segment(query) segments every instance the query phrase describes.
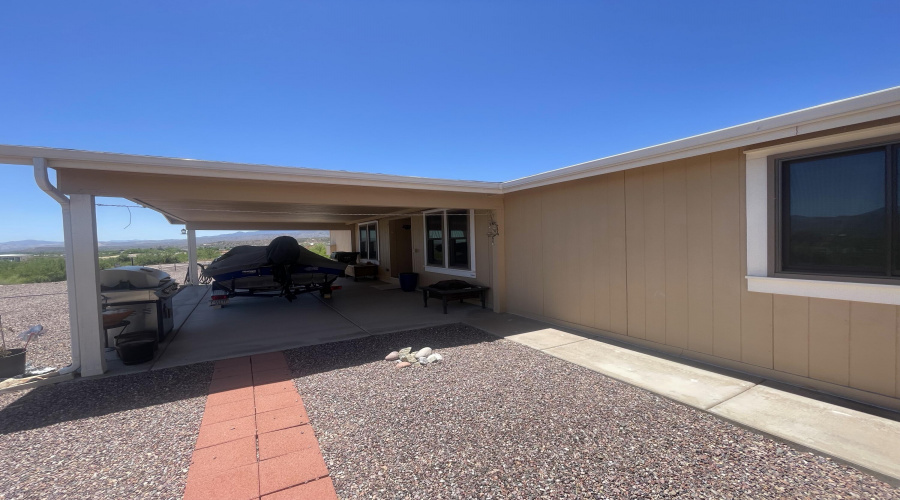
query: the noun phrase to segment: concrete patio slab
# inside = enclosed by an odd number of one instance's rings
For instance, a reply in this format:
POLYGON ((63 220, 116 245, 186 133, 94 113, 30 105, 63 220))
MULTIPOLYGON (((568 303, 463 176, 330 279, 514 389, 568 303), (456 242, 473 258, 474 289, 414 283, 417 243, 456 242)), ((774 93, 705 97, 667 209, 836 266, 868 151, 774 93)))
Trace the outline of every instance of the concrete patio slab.
POLYGON ((549 328, 548 324, 535 320, 512 314, 504 313, 499 314, 478 315, 467 318, 464 322, 469 325, 487 332, 502 338, 509 338, 518 334, 533 332, 549 328))
POLYGON ((210 291, 210 286, 188 286, 181 289, 172 302, 173 312, 173 332, 177 332, 180 328, 190 316, 194 310, 202 305, 206 305, 205 299, 208 299, 208 295, 210 291))
POLYGON ((240 297, 231 299, 226 307, 219 309, 211 308, 203 301, 197 305, 152 368, 159 369, 208 361, 320 343, 350 339, 368 335, 366 331, 346 319, 312 295, 306 294, 300 296, 291 303, 282 298, 260 298, 240 297))
POLYGON ((378 334, 410 329, 415 329, 468 321, 474 318, 496 316, 490 308, 482 309, 480 305, 468 302, 451 301, 448 305, 448 314, 443 314, 439 302, 432 300, 429 307, 425 308, 421 292, 404 292, 399 289, 390 289, 382 290, 374 287, 372 283, 354 282, 348 279, 338 281, 344 288, 334 293, 333 299, 326 302, 327 306, 371 334, 378 334))
POLYGON ((608 376, 645 389, 700 409, 708 409, 747 390, 763 379, 743 378, 722 374, 632 350, 590 339, 543 350, 548 354, 591 369, 608 376))
POLYGON ((755 429, 836 457, 861 467, 895 478, 900 478, 900 422, 887 412, 878 415, 849 408, 846 402, 815 399, 808 392, 771 383, 765 383, 756 386, 731 399, 711 408, 710 412, 755 429))
POLYGON ((507 336, 506 339, 522 344, 535 349, 542 350, 582 341, 588 338, 551 328, 547 328, 535 331, 507 336))

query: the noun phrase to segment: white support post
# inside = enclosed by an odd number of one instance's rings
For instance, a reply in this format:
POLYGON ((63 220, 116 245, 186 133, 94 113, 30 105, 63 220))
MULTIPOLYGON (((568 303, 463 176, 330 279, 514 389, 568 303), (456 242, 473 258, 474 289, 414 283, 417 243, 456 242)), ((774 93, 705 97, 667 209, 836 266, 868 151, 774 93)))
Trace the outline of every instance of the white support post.
POLYGON ((492 276, 493 308, 496 313, 506 313, 507 303, 506 270, 505 253, 505 234, 507 229, 505 225, 504 208, 493 210, 494 221, 498 224, 499 234, 493 238, 492 253, 492 276))
POLYGON ((66 274, 68 303, 69 305, 69 316, 71 351, 72 360, 71 365, 68 369, 73 370, 81 365, 80 349, 81 349, 78 325, 77 304, 77 295, 75 291, 75 269, 73 249, 72 230, 72 219, 69 203, 62 206, 62 216, 64 236, 66 274))
POLYGON ((190 285, 196 285, 199 283, 198 277, 197 254, 196 230, 192 229, 187 229, 187 235, 189 266, 187 275, 190 285))
POLYGON ((80 346, 81 376, 94 376, 104 374, 106 367, 102 327, 96 216, 93 195, 73 194, 70 198, 70 216, 72 251, 72 259, 74 279, 75 306, 77 319, 78 339, 80 346))

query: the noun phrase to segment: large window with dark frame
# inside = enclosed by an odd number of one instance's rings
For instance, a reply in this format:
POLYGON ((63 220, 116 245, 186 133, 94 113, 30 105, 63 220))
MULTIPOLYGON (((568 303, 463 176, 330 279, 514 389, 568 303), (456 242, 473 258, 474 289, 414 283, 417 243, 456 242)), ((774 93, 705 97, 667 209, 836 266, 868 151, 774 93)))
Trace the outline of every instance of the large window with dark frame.
POLYGON ((377 222, 373 221, 373 222, 358 224, 359 248, 359 257, 362 259, 378 261, 378 247, 377 226, 377 222))
POLYGON ((460 270, 472 270, 471 214, 469 210, 461 209, 451 209, 427 212, 424 214, 426 257, 426 266, 431 267, 460 270))
POLYGON ((779 272, 883 278, 900 278, 900 225, 898 201, 898 159, 900 143, 887 144, 805 157, 779 160, 776 165, 780 191, 779 272))

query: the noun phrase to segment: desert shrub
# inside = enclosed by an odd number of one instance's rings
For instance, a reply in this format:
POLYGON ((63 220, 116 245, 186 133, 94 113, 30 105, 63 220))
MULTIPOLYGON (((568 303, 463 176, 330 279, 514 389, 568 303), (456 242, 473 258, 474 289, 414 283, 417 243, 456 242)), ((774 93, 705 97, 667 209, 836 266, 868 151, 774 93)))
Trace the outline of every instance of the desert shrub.
POLYGON ((216 247, 199 247, 197 250, 198 260, 202 261, 211 260, 215 259, 221 255, 220 249, 216 247))
POLYGON ((307 248, 311 251, 322 256, 328 257, 328 253, 327 248, 325 244, 320 242, 317 242, 307 248))
MULTIPOLYGON (((40 255, 21 262, 0 261, 0 285, 51 282, 66 280, 65 257, 40 255)), ((176 248, 156 248, 152 249, 129 249, 117 254, 109 251, 104 252, 103 258, 99 259, 99 269, 105 269, 132 264, 132 254, 134 265, 145 266, 163 264, 184 263, 188 261, 188 256, 186 251, 176 248)), ((200 247, 198 251, 198 260, 211 260, 219 256, 220 252, 218 248, 200 247)))
POLYGON ((62 281, 66 279, 65 260, 63 257, 54 257, 38 256, 25 261, 19 262, 0 261, 0 284, 19 284, 62 281))

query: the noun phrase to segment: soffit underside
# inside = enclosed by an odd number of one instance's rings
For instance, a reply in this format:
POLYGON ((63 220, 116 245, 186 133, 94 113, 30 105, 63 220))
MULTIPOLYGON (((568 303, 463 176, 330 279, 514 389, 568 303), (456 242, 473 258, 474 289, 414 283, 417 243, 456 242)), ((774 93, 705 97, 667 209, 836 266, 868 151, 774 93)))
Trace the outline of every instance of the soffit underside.
POLYGON ((203 211, 225 213, 280 213, 286 211, 287 215, 309 217, 316 214, 339 217, 331 220, 352 221, 366 216, 344 216, 348 214, 380 214, 391 213, 402 207, 433 208, 502 208, 502 195, 452 191, 421 190, 404 188, 333 185, 315 183, 181 177, 133 173, 113 173, 100 171, 59 169, 57 173, 59 188, 64 194, 84 194, 142 200, 168 214, 187 220, 199 220, 196 212, 203 211))
POLYGON ((141 198, 134 201, 186 222, 231 223, 305 223, 327 223, 346 224, 414 211, 419 209, 396 206, 373 206, 338 204, 332 205, 276 202, 272 203, 223 200, 173 200, 162 198, 141 198))

